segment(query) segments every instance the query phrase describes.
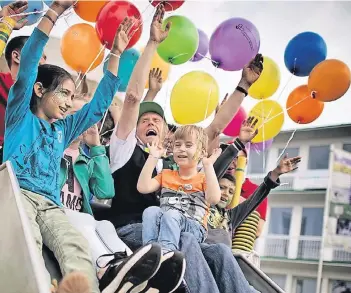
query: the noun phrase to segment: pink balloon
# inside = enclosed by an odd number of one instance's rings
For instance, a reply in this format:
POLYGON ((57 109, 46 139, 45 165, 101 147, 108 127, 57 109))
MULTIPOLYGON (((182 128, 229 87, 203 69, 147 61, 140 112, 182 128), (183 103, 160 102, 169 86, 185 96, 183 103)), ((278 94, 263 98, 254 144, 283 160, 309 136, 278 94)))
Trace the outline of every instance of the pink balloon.
POLYGON ((239 135, 241 126, 243 121, 247 118, 247 115, 243 107, 240 107, 237 113, 232 120, 227 126, 224 130, 223 132, 225 135, 234 137, 239 135))

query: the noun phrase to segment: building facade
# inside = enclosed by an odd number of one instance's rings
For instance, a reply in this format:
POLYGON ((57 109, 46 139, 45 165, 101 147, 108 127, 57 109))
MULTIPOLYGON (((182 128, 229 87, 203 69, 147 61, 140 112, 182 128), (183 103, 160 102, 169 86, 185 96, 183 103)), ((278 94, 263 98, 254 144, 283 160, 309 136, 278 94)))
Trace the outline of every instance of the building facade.
MULTIPOLYGON (((315 293, 317 286, 318 266, 320 257, 322 242, 323 220, 326 195, 329 179, 329 155, 331 146, 351 152, 351 124, 345 125, 298 130, 284 152, 292 156, 303 156, 299 169, 287 175, 281 177, 282 185, 269 195, 269 207, 266 223, 262 235, 256 242, 256 250, 261 256, 261 269, 268 275, 283 289, 289 293, 315 293)), ((351 293, 351 251, 347 251, 343 246, 329 251, 323 251, 329 255, 323 257, 329 260, 323 263, 320 293, 351 293)), ((294 131, 283 131, 274 139, 274 143, 268 150, 258 153, 251 150, 247 168, 248 176, 256 183, 260 184, 268 171, 273 169, 277 163, 277 158, 283 151, 294 131)))

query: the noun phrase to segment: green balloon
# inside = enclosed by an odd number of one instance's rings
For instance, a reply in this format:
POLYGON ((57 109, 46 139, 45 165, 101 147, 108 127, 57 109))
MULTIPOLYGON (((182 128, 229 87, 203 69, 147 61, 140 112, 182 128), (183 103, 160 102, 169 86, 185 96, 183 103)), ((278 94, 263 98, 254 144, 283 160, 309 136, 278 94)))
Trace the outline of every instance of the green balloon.
POLYGON ((179 16, 171 16, 164 20, 163 25, 163 29, 169 21, 172 24, 167 38, 159 45, 157 51, 159 55, 164 61, 174 65, 182 64, 190 60, 195 54, 199 44, 199 36, 198 31, 194 24, 187 18, 183 16, 179 16))

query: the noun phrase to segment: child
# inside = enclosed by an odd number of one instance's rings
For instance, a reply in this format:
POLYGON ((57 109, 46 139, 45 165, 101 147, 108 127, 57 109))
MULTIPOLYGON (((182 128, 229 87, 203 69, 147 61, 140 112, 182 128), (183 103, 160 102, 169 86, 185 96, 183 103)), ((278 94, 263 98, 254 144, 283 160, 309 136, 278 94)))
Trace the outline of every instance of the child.
POLYGON ((11 161, 22 191, 24 204, 40 254, 43 242, 54 254, 59 263, 63 276, 73 271, 80 271, 88 277, 91 287, 91 292, 95 293, 100 292, 97 282, 95 269, 93 265, 86 240, 69 222, 61 207, 59 182, 60 162, 64 151, 76 137, 101 119, 118 88, 119 80, 117 76, 119 57, 125 49, 130 39, 129 32, 133 22, 129 19, 125 19, 117 30, 108 65, 108 69, 99 86, 92 101, 76 114, 63 119, 66 113, 72 105, 72 99, 76 89, 74 81, 68 72, 58 66, 50 65, 38 66, 44 47, 48 40, 48 36, 59 16, 77 1, 54 1, 49 9, 33 32, 22 50, 20 67, 16 82, 10 90, 6 112, 6 119, 4 159, 11 161))
POLYGON ((179 282, 181 282, 185 268, 185 261, 182 255, 178 252, 180 235, 182 231, 192 232, 200 243, 206 239, 207 215, 210 204, 216 204, 220 199, 220 190, 216 176, 212 165, 221 152, 218 150, 209 158, 205 158, 208 140, 207 136, 204 130, 200 127, 189 125, 178 128, 174 135, 174 142, 173 153, 175 162, 179 165, 179 171, 164 170, 154 178, 152 178, 154 170, 159 158, 164 154, 164 149, 160 147, 154 142, 148 145, 150 154, 143 168, 138 181, 137 188, 140 193, 146 194, 157 191, 161 188, 161 203, 160 207, 150 207, 145 210, 143 214, 143 244, 155 242, 159 242, 163 249, 165 257, 174 257, 182 260, 183 267, 179 282), (197 171, 197 166, 200 160, 203 160, 204 170, 204 174, 197 171))

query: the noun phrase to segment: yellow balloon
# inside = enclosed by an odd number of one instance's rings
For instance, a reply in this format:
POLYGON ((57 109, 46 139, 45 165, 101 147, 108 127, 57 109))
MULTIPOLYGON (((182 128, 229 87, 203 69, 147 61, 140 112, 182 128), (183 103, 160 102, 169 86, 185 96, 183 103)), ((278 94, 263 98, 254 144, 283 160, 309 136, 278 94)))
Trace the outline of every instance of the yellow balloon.
MULTIPOLYGON (((168 77, 168 76, 170 69, 170 64, 166 62, 159 56, 157 52, 154 53, 156 54, 154 54, 150 68, 150 70, 154 68, 159 68, 162 72, 162 77, 163 83, 168 77)), ((145 90, 149 88, 149 84, 148 79, 145 86, 145 90)), ((144 48, 140 49, 141 53, 144 51, 144 48)))
POLYGON ((256 125, 258 129, 258 133, 252 141, 253 143, 257 143, 265 141, 274 137, 279 133, 284 123, 284 113, 283 109, 279 103, 275 101, 269 100, 265 100, 259 102, 253 107, 248 116, 252 116, 259 120, 256 125))
POLYGON ((172 90, 170 102, 173 117, 176 123, 181 124, 191 124, 203 121, 212 114, 219 102, 219 87, 215 79, 207 73, 202 71, 193 71, 184 75, 177 81, 172 90))
POLYGON ((272 96, 277 90, 280 84, 280 71, 278 66, 272 59, 268 57, 264 57, 263 66, 263 70, 260 76, 256 82, 251 86, 248 92, 250 96, 256 99, 265 99, 272 96))

